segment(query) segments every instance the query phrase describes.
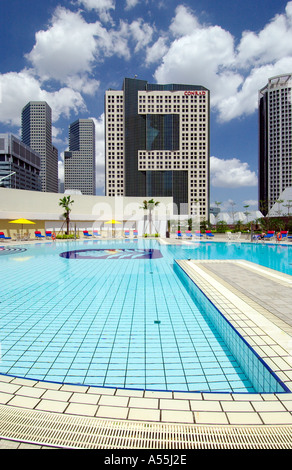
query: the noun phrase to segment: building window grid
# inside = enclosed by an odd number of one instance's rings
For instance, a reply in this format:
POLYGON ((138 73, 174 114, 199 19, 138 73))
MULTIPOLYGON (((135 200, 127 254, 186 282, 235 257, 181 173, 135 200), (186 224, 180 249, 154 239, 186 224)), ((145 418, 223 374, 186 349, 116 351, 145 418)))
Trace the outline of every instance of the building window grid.
POLYGON ((107 133, 107 147, 106 151, 108 158, 111 162, 107 167, 107 192, 110 196, 123 195, 123 153, 124 134, 123 129, 123 101, 124 103, 123 95, 119 94, 115 94, 114 96, 108 95, 107 98, 107 103, 111 103, 111 107, 108 110, 108 119, 111 124, 107 127, 110 132, 107 133), (113 170, 117 170, 117 172, 110 172, 113 170))
MULTIPOLYGON (((155 108, 157 113, 176 113, 181 115, 180 123, 181 133, 184 128, 184 142, 181 149, 188 152, 180 155, 180 152, 149 152, 139 151, 138 162, 139 170, 171 170, 190 169, 193 165, 193 160, 197 158, 197 153, 193 150, 206 150, 207 142, 205 131, 206 127, 205 123, 206 119, 206 97, 200 97, 198 101, 198 96, 182 97, 174 95, 170 96, 159 95, 159 96, 148 95, 146 104, 146 97, 144 93, 139 95, 138 102, 138 112, 142 114, 151 114, 155 112, 154 105, 156 104, 155 108), (199 108, 200 114, 195 115, 197 111, 197 106, 186 106, 191 103, 202 103, 199 108), (191 127, 192 133, 191 138, 188 134, 189 122, 191 127), (196 147, 193 142, 200 139, 200 145, 196 147), (181 106, 177 104, 185 103, 183 116, 181 106), (192 141, 191 154, 189 151, 189 145, 192 141), (201 132, 197 138, 197 134, 198 126, 201 132)), ((201 215, 206 215, 206 191, 201 189, 200 192, 202 206, 201 211, 201 215)), ((117 187, 108 190, 108 195, 113 195, 117 194, 117 187)), ((196 179, 190 177, 190 187, 198 184, 196 179)), ((108 183, 108 189, 112 184, 117 185, 119 180, 112 181, 108 183)), ((206 154, 201 152, 200 158, 206 158, 206 154)), ((191 193, 190 204, 194 203, 191 193)), ((117 120, 123 121, 122 114, 117 120)), ((114 120, 114 114, 108 118, 114 120)), ((118 156, 112 156, 115 161, 118 156)), ((114 146, 110 146, 111 150, 114 150, 114 146)), ((122 184, 123 180, 120 180, 118 184, 122 184)), ((205 183, 204 179, 201 184, 205 183)), ((113 108, 110 109, 114 112, 113 108)))
POLYGON ((270 91, 269 98, 269 130, 270 134, 269 149, 269 159, 270 163, 269 168, 269 182, 271 203, 275 202, 281 193, 286 187, 291 186, 291 99, 291 88, 285 88, 285 89, 270 91))

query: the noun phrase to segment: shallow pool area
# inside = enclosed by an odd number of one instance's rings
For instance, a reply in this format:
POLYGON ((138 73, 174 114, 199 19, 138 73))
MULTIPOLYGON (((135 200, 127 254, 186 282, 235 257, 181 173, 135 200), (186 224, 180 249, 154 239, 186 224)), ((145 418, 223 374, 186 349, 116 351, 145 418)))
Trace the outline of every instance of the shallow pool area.
POLYGON ((158 241, 142 240, 125 240, 109 241, 95 240, 83 242, 57 243, 45 243, 0 250, 0 262, 5 275, 1 287, 1 303, 0 326, 1 354, 0 373, 15 376, 54 382, 106 387, 158 390, 249 393, 283 391, 276 380, 275 390, 256 389, 253 378, 241 367, 240 362, 210 316, 204 313, 212 307, 206 298, 196 302, 196 293, 187 288, 181 277, 174 269, 175 259, 242 259, 246 258, 260 264, 277 262, 275 269, 290 274, 292 269, 289 260, 291 247, 271 247, 270 261, 265 247, 254 244, 243 245, 222 243, 195 243, 183 246, 160 245, 158 241))

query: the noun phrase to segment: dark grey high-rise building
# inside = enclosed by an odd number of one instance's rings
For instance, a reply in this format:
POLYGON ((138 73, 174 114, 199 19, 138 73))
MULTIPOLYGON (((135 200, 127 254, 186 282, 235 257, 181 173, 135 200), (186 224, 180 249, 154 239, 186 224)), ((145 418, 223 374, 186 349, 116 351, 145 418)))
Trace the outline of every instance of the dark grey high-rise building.
POLYGON ((22 142, 16 137, 11 134, 0 134, 0 186, 10 188, 36 191, 40 191, 40 179, 41 157, 29 147, 22 142))
POLYGON ((198 205, 201 219, 208 219, 209 211, 209 90, 202 86, 178 84, 161 85, 157 84, 150 84, 146 81, 126 78, 121 91, 107 90, 105 98, 106 156, 106 196, 131 196, 155 198, 172 196, 179 213, 198 214, 198 205))
POLYGON ((292 74, 286 74, 270 78, 267 85, 259 91, 259 199, 260 203, 259 208, 264 213, 273 206, 285 189, 292 186, 292 108, 291 104, 292 74))
POLYGON ((41 157, 41 170, 40 174, 41 182, 41 191, 46 192, 58 192, 58 150, 52 145, 52 114, 50 106, 45 102, 35 101, 31 101, 22 109, 22 141, 28 146, 38 153, 41 157))
POLYGON ((96 177, 95 154, 95 125, 93 119, 79 119, 70 125, 69 132, 69 151, 64 153, 64 190, 78 190, 87 195, 96 195, 96 177))

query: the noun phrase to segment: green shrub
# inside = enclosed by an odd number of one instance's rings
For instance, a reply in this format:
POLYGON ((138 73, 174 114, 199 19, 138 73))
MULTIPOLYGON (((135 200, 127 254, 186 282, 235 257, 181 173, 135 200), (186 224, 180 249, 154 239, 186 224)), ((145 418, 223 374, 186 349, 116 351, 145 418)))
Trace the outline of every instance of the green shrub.
MULTIPOLYGON (((75 235, 71 234, 67 235, 68 234, 60 234, 56 236, 56 239, 75 239, 75 235)), ((76 238, 79 238, 77 235, 76 238)))
POLYGON ((216 232, 219 233, 225 233, 227 231, 228 227, 227 223, 225 221, 221 221, 217 223, 216 228, 216 232))

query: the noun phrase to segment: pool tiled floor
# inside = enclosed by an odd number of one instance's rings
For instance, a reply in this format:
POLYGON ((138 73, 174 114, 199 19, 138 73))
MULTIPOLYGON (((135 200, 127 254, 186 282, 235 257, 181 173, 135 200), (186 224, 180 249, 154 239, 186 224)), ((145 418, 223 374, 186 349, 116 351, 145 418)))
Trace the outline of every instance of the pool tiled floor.
MULTIPOLYGON (((18 270, 18 286, 15 281, 15 272, 12 255, 10 261, 7 256, 5 283, 2 287, 4 294, 0 311, 2 351, 1 373, 21 377, 54 382, 137 389, 188 391, 196 390, 207 391, 253 392, 254 388, 212 324, 201 312, 173 271, 173 255, 166 249, 160 257, 150 262, 133 259, 97 259, 93 261, 60 257, 61 253, 72 253, 56 243, 53 251, 31 249, 25 255, 32 258, 29 263, 22 263, 18 270)), ((107 250, 97 250, 95 245, 87 244, 86 254, 90 256, 107 250)))
MULTIPOLYGON (((89 417, 97 420, 122 421, 125 428, 132 422, 188 425, 219 426, 292 426, 292 393, 266 394, 167 392, 67 385, 38 381, 33 381, 2 375, 0 379, 0 416, 10 410, 26 410, 30 413, 47 413, 67 417, 79 416, 83 420, 89 417)), ((291 277, 247 262, 238 261, 191 261, 180 261, 182 267, 234 326, 286 385, 292 391, 292 329, 291 317, 288 312, 291 304, 289 295, 281 295, 291 288, 291 277), (282 301, 281 309, 270 308, 267 294, 272 287, 282 301), (280 313, 287 307, 285 317, 280 313), (257 285, 262 286, 257 292, 257 285)), ((18 437, 8 433, 1 438, 13 439, 18 437)), ((39 443, 35 436, 34 443, 39 443)))

